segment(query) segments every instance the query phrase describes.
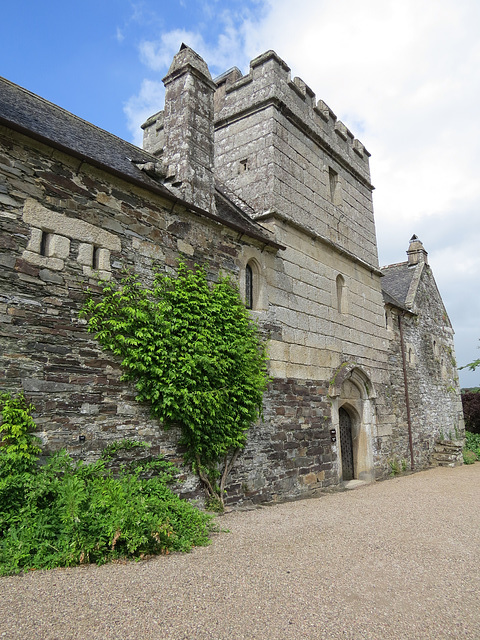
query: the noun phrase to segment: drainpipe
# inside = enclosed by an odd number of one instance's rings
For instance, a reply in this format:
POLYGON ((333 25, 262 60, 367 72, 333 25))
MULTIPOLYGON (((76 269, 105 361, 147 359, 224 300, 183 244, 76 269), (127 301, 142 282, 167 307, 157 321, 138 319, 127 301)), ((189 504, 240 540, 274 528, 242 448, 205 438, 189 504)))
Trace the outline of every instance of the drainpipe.
POLYGON ((404 340, 403 331, 402 319, 403 313, 401 316, 400 313, 398 317, 399 327, 400 339, 402 358, 404 382, 405 394, 405 398, 407 414, 408 433, 409 437, 409 443, 411 462, 411 470, 414 471, 414 459, 413 448, 412 431, 410 407, 408 388, 406 360, 404 340))

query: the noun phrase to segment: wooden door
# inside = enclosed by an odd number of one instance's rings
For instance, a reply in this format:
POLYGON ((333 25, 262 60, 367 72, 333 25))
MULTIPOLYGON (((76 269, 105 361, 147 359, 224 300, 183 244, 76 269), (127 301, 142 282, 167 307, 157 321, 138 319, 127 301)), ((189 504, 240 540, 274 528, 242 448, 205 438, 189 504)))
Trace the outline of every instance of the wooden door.
POLYGON ((350 416, 346 410, 340 407, 339 411, 340 443, 342 466, 342 480, 346 481, 354 479, 354 466, 353 453, 352 430, 352 422, 350 416))

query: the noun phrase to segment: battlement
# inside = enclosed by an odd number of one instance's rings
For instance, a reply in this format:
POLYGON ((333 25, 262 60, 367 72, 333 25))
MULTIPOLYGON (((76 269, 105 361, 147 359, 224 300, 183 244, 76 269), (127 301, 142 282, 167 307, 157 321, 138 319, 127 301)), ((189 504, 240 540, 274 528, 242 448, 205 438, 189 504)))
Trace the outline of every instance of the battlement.
MULTIPOLYGON (((214 80, 216 88, 214 97, 215 127, 217 129, 257 109, 264 109, 267 104, 273 104, 330 155, 334 157, 349 170, 356 172, 363 181, 370 184, 369 161, 370 154, 344 123, 339 120, 331 108, 321 98, 317 101, 315 92, 299 77, 291 78, 291 69, 273 50, 269 50, 251 61, 249 73, 245 75, 236 67, 230 69, 214 80)), ((157 156, 162 156, 165 144, 164 129, 164 112, 161 111, 148 119, 142 126, 144 130, 144 147, 157 156)))
POLYGON ((249 74, 243 75, 235 67, 214 80, 216 87, 214 100, 215 152, 215 176, 247 202, 257 214, 272 212, 280 219, 313 232, 350 255, 355 255, 374 268, 378 266, 369 164, 369 152, 323 100, 317 100, 314 91, 299 77, 291 78, 290 67, 273 51, 268 51, 250 62, 249 74))
POLYGON ((320 146, 336 157, 339 162, 358 173, 363 180, 370 182, 369 163, 370 154, 365 147, 337 117, 330 107, 322 100, 316 100, 315 92, 299 77, 291 78, 290 68, 274 51, 270 50, 251 61, 249 73, 243 77, 237 68, 233 68, 215 79, 216 88, 215 101, 215 125, 217 129, 241 117, 255 109, 263 109, 268 103, 273 104, 320 146))

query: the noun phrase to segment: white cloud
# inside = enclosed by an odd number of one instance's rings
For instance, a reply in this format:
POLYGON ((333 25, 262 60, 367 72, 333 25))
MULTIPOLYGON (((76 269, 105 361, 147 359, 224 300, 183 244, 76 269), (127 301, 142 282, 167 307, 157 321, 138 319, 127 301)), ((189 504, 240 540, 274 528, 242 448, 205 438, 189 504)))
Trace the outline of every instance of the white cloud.
POLYGON ((166 72, 174 56, 179 50, 180 46, 183 42, 187 44, 203 57, 207 59, 209 52, 203 40, 201 34, 181 29, 177 29, 162 34, 159 40, 155 41, 143 41, 140 45, 140 53, 142 62, 152 70, 166 72))
POLYGON ((143 133, 141 126, 148 118, 164 108, 164 88, 163 83, 159 81, 143 80, 140 91, 137 95, 131 97, 124 106, 124 111, 127 117, 128 123, 128 128, 132 134, 132 141, 138 146, 142 146, 143 133))
POLYGON ((183 29, 176 29, 162 33, 159 39, 142 41, 139 48, 142 62, 152 70, 166 72, 174 56, 178 51, 183 42, 193 49, 206 60, 213 75, 221 73, 231 66, 243 65, 246 61, 246 56, 243 52, 243 28, 241 24, 237 27, 232 16, 227 10, 216 17, 222 28, 217 34, 216 41, 208 44, 200 32, 183 29))

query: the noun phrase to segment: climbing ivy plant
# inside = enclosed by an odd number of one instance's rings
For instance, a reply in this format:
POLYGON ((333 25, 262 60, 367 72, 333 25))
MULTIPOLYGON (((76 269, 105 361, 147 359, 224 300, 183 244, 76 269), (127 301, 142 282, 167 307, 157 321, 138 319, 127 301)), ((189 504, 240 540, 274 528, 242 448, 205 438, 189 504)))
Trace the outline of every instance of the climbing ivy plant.
POLYGON ((100 301, 90 296, 82 312, 88 319, 88 330, 93 333, 102 346, 122 359, 123 379, 134 381, 137 391, 137 401, 150 403, 152 415, 160 420, 165 430, 178 425, 181 430, 180 445, 185 446, 184 462, 190 463, 202 482, 210 505, 223 509, 226 480, 240 451, 246 443, 248 429, 261 413, 263 393, 268 382, 266 347, 239 296, 238 287, 227 277, 221 277, 215 284, 209 285, 205 269, 197 266, 192 271, 181 261, 175 276, 156 273, 152 288, 146 288, 135 274, 125 274, 119 287, 113 281, 103 285, 103 294, 100 301))
POLYGON ((32 433, 37 428, 30 413, 34 410, 33 405, 27 402, 22 392, 16 398, 9 393, 1 393, 0 398, 0 455, 0 465, 20 471, 24 471, 34 466, 41 451, 39 438, 32 433))

